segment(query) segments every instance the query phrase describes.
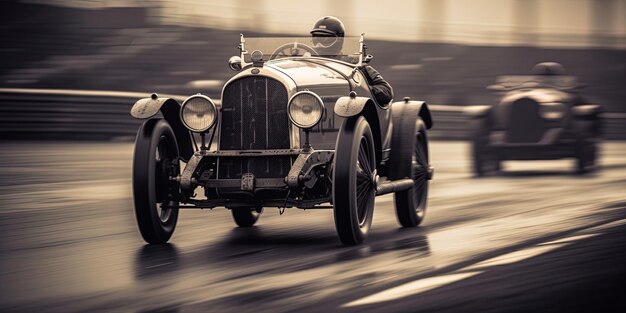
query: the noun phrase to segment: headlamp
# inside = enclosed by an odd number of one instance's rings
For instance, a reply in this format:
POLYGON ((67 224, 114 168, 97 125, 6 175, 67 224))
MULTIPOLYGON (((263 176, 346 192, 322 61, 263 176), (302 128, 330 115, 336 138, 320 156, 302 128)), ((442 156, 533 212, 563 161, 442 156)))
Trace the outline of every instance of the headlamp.
POLYGON ((316 125, 322 118, 324 111, 324 104, 320 97, 315 93, 308 91, 300 91, 293 95, 289 101, 288 106, 288 115, 293 124, 303 129, 309 129, 316 125))
POLYGON ((216 105, 209 97, 198 94, 199 95, 194 95, 188 98, 183 102, 180 112, 180 116, 183 123, 188 129, 194 132, 205 132, 216 124, 218 113, 216 105))

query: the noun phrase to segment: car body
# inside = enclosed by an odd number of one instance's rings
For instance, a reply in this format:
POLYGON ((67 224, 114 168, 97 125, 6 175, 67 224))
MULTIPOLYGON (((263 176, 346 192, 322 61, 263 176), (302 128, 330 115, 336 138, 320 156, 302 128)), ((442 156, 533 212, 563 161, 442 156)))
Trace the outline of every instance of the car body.
POLYGON ((334 210, 337 231, 343 244, 359 244, 364 240, 370 227, 375 196, 392 192, 396 193, 396 210, 402 226, 416 226, 421 222, 426 206, 428 180, 432 178, 433 168, 429 165, 426 131, 433 123, 426 103, 407 99, 392 103, 377 103, 361 69, 371 57, 366 54, 363 37, 341 39, 347 52, 340 56, 325 56, 314 49, 310 38, 246 38, 240 37, 240 54, 229 59, 229 67, 238 72, 223 86, 221 106, 202 94, 192 95, 180 105, 174 99, 160 98, 156 95, 137 101, 130 112, 136 118, 147 119, 139 130, 135 145, 133 180, 135 211, 139 228, 144 239, 150 243, 163 243, 169 240, 175 227, 179 209, 224 207, 231 210, 235 221, 241 227, 253 226, 265 207, 314 209, 329 208, 334 210), (205 193, 197 197, 198 187, 205 193), (155 118, 160 111, 162 118, 155 118))
POLYGON ((543 62, 534 66, 533 75, 505 76, 499 77, 496 84, 488 88, 503 94, 498 103, 492 106, 474 106, 466 108, 465 112, 471 119, 472 147, 473 171, 478 177, 501 169, 500 162, 507 160, 545 160, 569 158, 575 158, 577 172, 582 173, 594 168, 598 143, 601 139, 601 126, 600 116, 602 106, 587 103, 580 94, 581 86, 575 76, 564 75, 564 69, 560 64, 552 62, 543 62))

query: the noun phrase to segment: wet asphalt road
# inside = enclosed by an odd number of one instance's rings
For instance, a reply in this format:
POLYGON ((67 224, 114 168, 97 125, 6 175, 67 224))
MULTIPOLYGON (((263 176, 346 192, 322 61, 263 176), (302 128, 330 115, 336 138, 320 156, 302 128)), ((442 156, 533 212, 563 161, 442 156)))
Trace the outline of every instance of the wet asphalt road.
POLYGON ((395 219, 391 195, 377 198, 372 231, 364 246, 343 248, 336 237, 331 210, 288 210, 281 217, 276 209, 266 209, 257 226, 247 229, 236 228, 227 209, 183 211, 170 245, 146 246, 136 229, 132 207, 130 177, 132 143, 28 143, 2 142, 0 148, 0 311, 49 312, 97 311, 108 312, 322 312, 326 311, 405 312, 423 311, 434 312, 623 311, 626 306, 626 143, 612 142, 604 143, 600 172, 580 177, 573 175, 573 161, 505 162, 505 174, 476 180, 470 174, 465 142, 431 142, 431 160, 436 169, 430 192, 428 212, 422 228, 400 229, 395 219))

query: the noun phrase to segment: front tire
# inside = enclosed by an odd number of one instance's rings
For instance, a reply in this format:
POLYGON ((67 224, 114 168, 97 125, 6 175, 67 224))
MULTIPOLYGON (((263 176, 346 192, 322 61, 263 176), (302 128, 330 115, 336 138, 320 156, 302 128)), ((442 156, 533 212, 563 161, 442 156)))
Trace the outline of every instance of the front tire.
POLYGON ((343 123, 337 139, 334 159, 333 182, 333 196, 335 225, 339 238, 344 245, 356 245, 362 243, 367 236, 372 222, 374 203, 376 193, 375 188, 376 164, 373 135, 367 120, 363 116, 346 119, 343 123))
POLYGON ((232 207, 231 212, 233 219, 238 226, 243 228, 252 226, 256 223, 263 211, 263 208, 238 207, 233 209, 232 207))
POLYGON ((589 143, 587 144, 582 144, 577 148, 576 165, 576 170, 577 174, 583 174, 588 173, 594 170, 596 165, 597 151, 597 145, 589 143))
POLYGON ((497 157, 490 149, 487 144, 488 138, 479 137, 473 140, 471 148, 472 150, 472 169, 475 177, 483 177, 490 173, 497 173, 501 171, 501 161, 497 157))
POLYGON ((136 219, 141 234, 144 240, 151 244, 163 244, 169 240, 174 232, 178 217, 180 192, 178 185, 169 177, 175 177, 180 173, 179 156, 179 150, 173 130, 165 120, 159 119, 151 119, 143 123, 136 136, 133 164, 133 195, 136 219))

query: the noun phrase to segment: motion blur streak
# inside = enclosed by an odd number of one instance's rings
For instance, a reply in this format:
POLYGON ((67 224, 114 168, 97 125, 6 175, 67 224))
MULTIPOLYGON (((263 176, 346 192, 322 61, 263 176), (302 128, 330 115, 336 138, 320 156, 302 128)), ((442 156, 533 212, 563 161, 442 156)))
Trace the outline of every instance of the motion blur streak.
POLYGON ((487 267, 503 265, 512 263, 516 262, 539 255, 558 248, 565 246, 563 244, 559 245, 554 245, 533 247, 531 248, 506 254, 495 258, 480 262, 474 265, 467 268, 465 268, 469 270, 487 267))
POLYGON ((467 140, 473 137, 463 105, 494 105, 500 97, 485 89, 500 75, 527 75, 534 63, 557 61, 587 86, 581 91, 590 104, 603 105, 603 139, 626 140, 626 70, 626 0, 401 0, 385 3, 379 0, 254 0, 1 0, 0 5, 0 277, 0 312, 322 312, 345 311, 372 312, 545 312, 626 312, 626 141, 602 141, 597 171, 576 177, 573 160, 504 162, 502 173, 476 180, 471 174, 468 142, 435 140, 467 140), (228 210, 183 210, 170 245, 145 245, 138 232, 133 209, 131 174, 134 137, 140 122, 127 115, 134 102, 153 93, 182 100, 198 92, 220 101, 223 85, 234 75, 226 61, 236 54, 241 32, 248 38, 263 36, 307 36, 314 21, 325 14, 343 19, 349 36, 364 33, 368 51, 375 57, 371 63, 393 87, 396 99, 426 100, 433 110, 434 128, 429 132, 431 161, 437 172, 431 184, 425 223, 414 229, 398 228, 392 195, 377 197, 371 234, 364 246, 342 247, 336 237, 332 210, 286 210, 284 216, 268 207, 254 228, 237 229, 228 210))
POLYGON ((356 306, 380 302, 388 301, 416 294, 436 288, 446 284, 449 284, 481 273, 483 272, 478 271, 476 272, 467 272, 427 278, 404 284, 394 288, 348 303, 342 306, 347 307, 356 306))
POLYGON ((0 147, 0 237, 0 312, 147 311, 198 311, 313 312, 357 309, 364 312, 405 312, 417 307, 438 312, 501 312, 506 308, 571 308, 619 304, 624 285, 626 200, 622 194, 626 187, 626 142, 605 142, 598 172, 580 177, 572 175, 573 161, 506 162, 501 175, 478 180, 471 177, 466 142, 433 142, 430 147, 438 178, 432 183, 428 216, 424 225, 416 229, 398 229, 391 195, 376 199, 373 231, 364 246, 344 248, 339 244, 333 228, 332 210, 287 210, 283 216, 267 208, 258 225, 249 229, 236 228, 228 210, 184 210, 171 244, 160 246, 144 245, 137 231, 132 210, 129 176, 133 144, 108 142, 1 142, 0 147), (460 280, 434 285, 408 297, 350 307, 341 306, 414 281, 440 282, 437 278, 451 275, 460 280), (536 247, 548 247, 552 250, 510 263, 479 269, 483 273, 463 278, 474 264, 536 247))

